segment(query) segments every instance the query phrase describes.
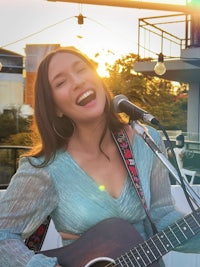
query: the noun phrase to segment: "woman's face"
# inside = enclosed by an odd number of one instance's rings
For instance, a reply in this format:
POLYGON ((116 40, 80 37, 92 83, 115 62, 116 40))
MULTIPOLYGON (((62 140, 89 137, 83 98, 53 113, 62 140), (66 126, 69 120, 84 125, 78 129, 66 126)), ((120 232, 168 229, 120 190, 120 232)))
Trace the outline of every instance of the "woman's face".
POLYGON ((94 70, 84 61, 81 58, 74 54, 66 52, 61 52, 54 55, 49 65, 48 74, 49 81, 52 90, 54 102, 56 107, 56 111, 57 115, 61 117, 65 115, 70 118, 76 123, 80 122, 89 121, 96 119, 103 114, 106 100, 105 90, 102 83, 100 79, 94 70))

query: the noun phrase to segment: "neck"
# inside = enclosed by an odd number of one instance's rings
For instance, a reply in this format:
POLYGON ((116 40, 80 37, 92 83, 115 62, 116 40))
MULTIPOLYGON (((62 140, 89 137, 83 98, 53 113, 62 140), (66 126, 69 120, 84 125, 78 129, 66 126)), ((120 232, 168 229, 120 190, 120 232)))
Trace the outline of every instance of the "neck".
MULTIPOLYGON (((76 149, 74 148, 80 149, 84 149, 89 152, 90 151, 98 151, 99 145, 103 132, 105 126, 105 122, 100 121, 93 124, 88 125, 81 125, 75 126, 73 135, 70 140, 69 143, 68 149, 76 149)), ((102 150, 105 146, 105 148, 112 138, 109 129, 107 129, 102 143, 102 150)))

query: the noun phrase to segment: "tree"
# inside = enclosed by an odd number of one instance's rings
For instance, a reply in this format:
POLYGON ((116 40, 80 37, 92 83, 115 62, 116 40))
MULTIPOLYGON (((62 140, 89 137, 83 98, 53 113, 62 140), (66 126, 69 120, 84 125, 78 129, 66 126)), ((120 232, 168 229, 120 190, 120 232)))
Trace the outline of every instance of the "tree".
POLYGON ((0 130, 1 128, 0 135, 0 141, 3 138, 7 137, 9 134, 14 133, 15 133, 16 127, 14 118, 13 118, 9 115, 11 114, 5 113, 1 115, 0 116, 0 130))
POLYGON ((184 85, 180 84, 176 90, 173 82, 165 80, 160 78, 142 75, 134 72, 134 63, 138 58, 138 56, 132 53, 131 53, 121 58, 116 60, 113 65, 107 65, 107 70, 109 73, 109 78, 105 78, 106 83, 114 95, 122 94, 126 95, 128 99, 138 106, 155 116, 166 129, 180 129, 186 132, 187 102, 187 91, 184 85), (181 96, 177 101, 177 94, 180 96, 184 90, 186 97, 182 98, 181 96))
POLYGON ((10 145, 27 146, 32 147, 33 145, 37 145, 39 142, 39 137, 35 131, 30 131, 32 132, 23 132, 11 135, 4 139, 3 140, 4 145, 10 145))
MULTIPOLYGON (((4 112, 4 113, 0 115, 0 130, 1 128, 0 135, 0 141, 1 143, 5 143, 8 138, 12 135, 18 135, 22 133, 27 133, 27 135, 30 135, 31 130, 30 126, 32 123, 32 118, 31 116, 27 118, 17 117, 16 115, 16 111, 14 110, 9 110, 9 112, 4 112)), ((25 143, 22 145, 26 145, 26 141, 24 139, 25 143)), ((15 143, 15 145, 19 145, 19 143, 15 143)), ((20 141, 20 144, 24 142, 20 141)))

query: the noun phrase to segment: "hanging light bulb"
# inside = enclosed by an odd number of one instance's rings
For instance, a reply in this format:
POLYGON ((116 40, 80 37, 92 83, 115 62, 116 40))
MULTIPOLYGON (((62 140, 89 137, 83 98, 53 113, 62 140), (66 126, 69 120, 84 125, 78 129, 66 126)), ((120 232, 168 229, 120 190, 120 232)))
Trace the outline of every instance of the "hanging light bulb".
POLYGON ((166 72, 166 68, 164 62, 164 57, 162 53, 162 51, 158 56, 158 61, 154 68, 154 70, 156 74, 161 76, 162 75, 166 72))
POLYGON ((84 24, 84 20, 86 17, 82 15, 82 4, 79 4, 79 15, 78 16, 74 16, 77 18, 78 22, 79 25, 83 25, 84 24))

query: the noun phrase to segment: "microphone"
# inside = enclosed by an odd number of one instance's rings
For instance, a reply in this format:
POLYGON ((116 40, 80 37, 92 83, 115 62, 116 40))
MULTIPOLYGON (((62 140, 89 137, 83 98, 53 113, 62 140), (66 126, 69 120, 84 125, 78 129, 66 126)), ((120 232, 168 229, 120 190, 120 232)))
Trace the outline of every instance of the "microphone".
POLYGON ((159 122, 155 117, 144 110, 138 107, 131 102, 129 101, 127 97, 121 94, 114 97, 113 102, 113 107, 115 112, 118 113, 124 112, 125 113, 129 116, 130 116, 131 120, 136 120, 141 119, 146 122, 149 123, 151 123, 158 126, 159 122))

